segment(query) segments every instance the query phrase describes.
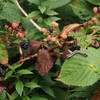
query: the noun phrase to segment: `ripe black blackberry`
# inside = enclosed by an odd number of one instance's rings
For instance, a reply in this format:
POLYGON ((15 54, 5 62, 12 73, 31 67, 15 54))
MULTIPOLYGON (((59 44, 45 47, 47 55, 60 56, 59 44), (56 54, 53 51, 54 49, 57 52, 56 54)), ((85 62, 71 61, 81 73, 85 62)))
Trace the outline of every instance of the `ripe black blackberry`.
POLYGON ((26 49, 28 48, 29 44, 28 40, 27 42, 25 41, 24 41, 20 43, 21 48, 26 49))
POLYGON ((54 30, 51 28, 48 29, 50 33, 53 33, 54 30))

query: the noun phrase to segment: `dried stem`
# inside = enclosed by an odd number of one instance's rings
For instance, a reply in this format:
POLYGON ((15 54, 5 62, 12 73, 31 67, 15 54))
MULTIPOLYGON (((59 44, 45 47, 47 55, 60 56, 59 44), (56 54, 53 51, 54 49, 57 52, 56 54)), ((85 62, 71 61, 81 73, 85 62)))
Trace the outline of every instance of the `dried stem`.
MULTIPOLYGON (((28 15, 20 5, 18 1, 16 0, 16 4, 17 6, 23 14, 27 17, 28 15)), ((41 27, 37 24, 31 19, 30 20, 30 21, 33 25, 34 26, 40 31, 41 31, 41 27)))
POLYGON ((37 54, 36 54, 29 56, 25 58, 21 59, 17 62, 13 64, 13 66, 19 64, 20 64, 28 60, 37 56, 37 54))

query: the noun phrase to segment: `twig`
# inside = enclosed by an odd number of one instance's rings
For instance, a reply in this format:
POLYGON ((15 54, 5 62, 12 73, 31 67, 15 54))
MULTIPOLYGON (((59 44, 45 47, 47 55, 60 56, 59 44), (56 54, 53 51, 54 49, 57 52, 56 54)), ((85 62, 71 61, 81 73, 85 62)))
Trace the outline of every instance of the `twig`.
POLYGON ((70 58, 75 55, 78 54, 83 55, 81 56, 87 57, 89 55, 87 53, 79 50, 76 50, 72 52, 71 50, 67 50, 71 53, 67 55, 67 58, 70 58))
POLYGON ((13 64, 13 66, 19 64, 20 64, 28 60, 37 56, 37 54, 36 54, 29 56, 25 58, 21 59, 17 62, 13 64))
MULTIPOLYGON (((23 14, 27 17, 28 15, 20 5, 18 1, 16 0, 16 4, 17 6, 23 14)), ((29 19, 30 21, 33 25, 34 26, 40 31, 41 31, 41 27, 31 19, 29 19)))

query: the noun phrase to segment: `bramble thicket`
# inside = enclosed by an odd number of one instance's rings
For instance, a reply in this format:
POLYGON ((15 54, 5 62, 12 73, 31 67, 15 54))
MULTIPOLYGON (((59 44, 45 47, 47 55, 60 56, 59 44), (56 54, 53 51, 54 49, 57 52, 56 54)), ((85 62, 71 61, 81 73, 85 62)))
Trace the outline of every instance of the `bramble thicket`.
POLYGON ((100 0, 0 0, 0 100, 100 100, 100 81, 99 77, 100 73, 100 0))

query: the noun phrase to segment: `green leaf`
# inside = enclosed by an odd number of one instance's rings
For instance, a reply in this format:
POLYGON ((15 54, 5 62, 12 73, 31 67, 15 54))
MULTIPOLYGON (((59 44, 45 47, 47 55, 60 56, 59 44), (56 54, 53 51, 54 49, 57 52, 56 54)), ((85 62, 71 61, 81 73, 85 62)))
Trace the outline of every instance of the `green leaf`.
POLYGON ((45 14, 50 15, 48 16, 58 15, 58 13, 56 11, 48 9, 49 10, 46 10, 45 14))
MULTIPOLYGON (((65 100, 65 98, 68 99, 66 98, 68 94, 66 93, 66 89, 59 87, 60 86, 55 86, 53 90, 54 90, 54 93, 56 97, 56 100, 65 100)), ((63 84, 59 85, 61 86, 63 84)))
POLYGON ((86 0, 89 2, 95 5, 100 5, 100 0, 86 0))
POLYGON ((16 83, 16 90, 21 97, 23 91, 24 85, 22 81, 18 80, 16 83))
POLYGON ((71 6, 74 13, 76 15, 81 19, 83 20, 87 20, 94 16, 94 15, 91 9, 93 8, 91 6, 87 6, 89 5, 83 0, 75 0, 69 5, 71 6))
POLYGON ((99 37, 95 39, 99 40, 97 41, 100 41, 100 38, 99 37))
POLYGON ((40 4, 40 0, 28 0, 29 2, 34 4, 39 5, 40 4))
POLYGON ((0 100, 5 100, 6 96, 6 92, 5 91, 1 93, 0 94, 0 100))
POLYGON ((13 68, 13 70, 15 70, 21 67, 22 65, 23 64, 18 64, 14 66, 12 66, 13 68))
POLYGON ((95 86, 92 86, 88 87, 77 87, 72 90, 74 92, 70 94, 69 97, 69 98, 76 97, 86 97, 86 98, 91 96, 91 92, 95 90, 94 88, 97 88, 95 86))
POLYGON ((25 96, 25 98, 24 96, 22 100, 31 100, 28 96, 25 96))
POLYGON ((27 18, 23 18, 22 23, 23 28, 25 29, 26 37, 28 40, 34 39, 38 36, 39 37, 41 35, 35 34, 39 31, 34 27, 33 26, 29 21, 27 18))
POLYGON ((10 71, 6 73, 4 80, 8 79, 8 78, 12 77, 13 71, 10 71))
POLYGON ((60 0, 62 1, 58 0, 45 0, 41 2, 42 5, 47 7, 51 9, 54 9, 65 5, 69 3, 71 0, 60 0))
POLYGON ((9 33, 10 32, 0 30, 0 35, 5 35, 9 33))
POLYGON ((7 98, 8 96, 9 100, 14 100, 13 96, 11 96, 8 92, 7 94, 7 98))
POLYGON ((50 25, 51 25, 51 22, 60 20, 60 18, 56 17, 50 17, 45 19, 44 20, 45 24, 50 25))
MULTIPOLYGON (((90 48, 89 49, 85 51, 89 54, 87 58, 86 59, 90 64, 90 66, 88 67, 92 68, 92 71, 93 69, 96 73, 100 74, 100 49, 90 48)), ((99 77, 99 76, 98 75, 98 77, 99 77)))
POLYGON ((26 83, 25 86, 32 89, 40 87, 36 82, 28 82, 30 83, 26 83))
POLYGON ((46 7, 44 6, 39 6, 39 10, 40 10, 42 14, 46 11, 46 7))
POLYGON ((47 98, 38 96, 33 96, 31 100, 49 100, 47 98))
POLYGON ((14 100, 19 96, 17 92, 18 91, 14 91, 11 95, 14 99, 14 100))
MULTIPOLYGON (((27 18, 23 18, 22 20, 22 24, 23 28, 27 31, 27 30, 30 31, 31 29, 31 33, 33 30, 34 33, 34 28, 35 29, 32 24, 31 24, 27 18)), ((28 35, 28 34, 27 33, 27 35, 28 35)), ((32 33, 32 34, 33 34, 33 33, 32 33)))
POLYGON ((29 14, 27 18, 39 17, 40 12, 38 11, 34 11, 30 13, 29 14))
POLYGON ((96 31, 100 31, 100 26, 98 25, 94 25, 90 28, 92 29, 96 29, 96 31))
POLYGON ((93 48, 89 48, 89 49, 85 51, 88 53, 88 57, 84 57, 78 54, 65 61, 62 67, 61 72, 59 76, 59 80, 65 84, 67 85, 82 86, 88 86, 93 84, 97 81, 99 76, 98 75, 96 72, 96 66, 98 69, 98 65, 100 68, 100 52, 99 48, 98 50, 93 48), (96 52, 97 54, 97 55, 95 54, 96 52))
POLYGON ((70 36, 74 37, 77 41, 77 43, 80 47, 82 49, 86 49, 92 42, 92 36, 91 35, 87 35, 87 30, 86 30, 82 28, 79 32, 72 32, 71 31, 70 36))
POLYGON ((55 96, 53 90, 48 86, 44 86, 40 87, 42 88, 44 92, 51 96, 55 98, 55 96))
POLYGON ((18 68, 20 68, 22 64, 18 64, 14 66, 9 65, 8 68, 13 71, 14 71, 18 68))
POLYGON ((4 19, 10 22, 15 22, 19 23, 21 21, 22 15, 18 8, 13 4, 11 3, 7 3, 3 8, 2 12, 0 14, 0 19, 4 19))
POLYGON ((5 2, 2 1, 4 0, 0 0, 0 11, 2 9, 5 3, 5 2))
POLYGON ((26 69, 21 69, 23 70, 20 70, 16 73, 21 75, 24 74, 34 74, 32 72, 26 69))
POLYGON ((5 45, 0 43, 0 63, 3 64, 8 64, 8 54, 7 49, 5 45))
POLYGON ((16 0, 8 0, 14 3, 16 3, 16 0))

